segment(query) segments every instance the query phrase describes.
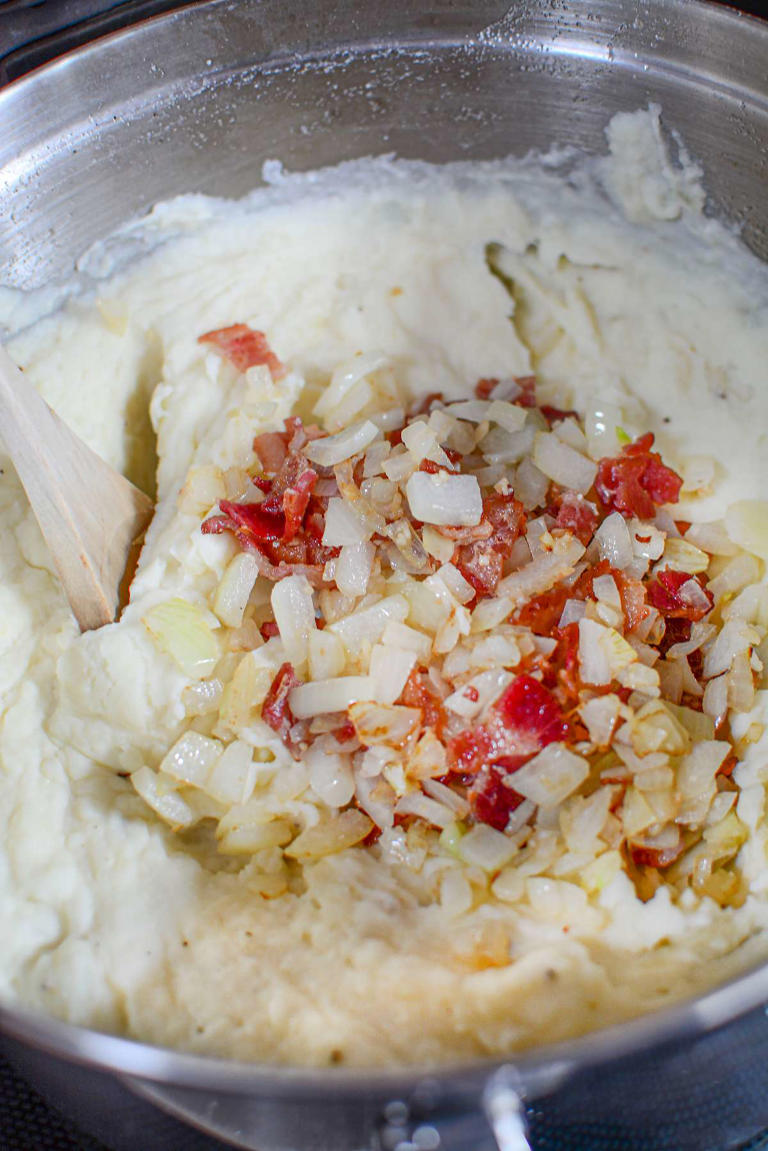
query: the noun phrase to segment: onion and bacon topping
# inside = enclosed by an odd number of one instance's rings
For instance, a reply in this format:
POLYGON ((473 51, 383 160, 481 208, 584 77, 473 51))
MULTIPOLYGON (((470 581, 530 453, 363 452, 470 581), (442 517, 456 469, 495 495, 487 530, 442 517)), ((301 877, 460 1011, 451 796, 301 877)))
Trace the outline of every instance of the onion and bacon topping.
MULTIPOLYGON (((663 883, 677 896, 686 889, 733 906, 745 898, 737 857, 748 832, 739 815, 738 757, 762 733, 754 722, 737 741, 730 721, 753 706, 768 629, 768 596, 762 562, 731 540, 725 526, 674 520, 682 478, 661 459, 648 432, 609 456, 598 453, 575 411, 537 403, 535 378, 478 381, 474 398, 452 403, 436 392, 407 404, 384 357, 369 354, 340 367, 315 405, 311 425, 293 415, 267 431, 254 426, 253 455, 238 498, 230 498, 226 475, 206 479, 209 507, 201 532, 230 538, 234 552, 207 613, 194 606, 196 634, 217 635, 221 654, 212 676, 210 652, 192 678, 186 705, 193 725, 155 771, 136 776, 137 790, 168 823, 181 830, 214 818, 221 852, 252 855, 265 870, 261 893, 275 895, 288 888, 292 866, 355 845, 393 854, 418 869, 463 868, 475 899, 522 899, 523 877, 542 876, 578 883, 592 896, 623 871, 645 900, 663 883)), ((267 370, 274 382, 287 374, 262 334, 239 325, 200 337, 242 372, 267 370)), ((169 654, 184 649, 186 671, 197 666, 185 646, 147 619, 169 654)))

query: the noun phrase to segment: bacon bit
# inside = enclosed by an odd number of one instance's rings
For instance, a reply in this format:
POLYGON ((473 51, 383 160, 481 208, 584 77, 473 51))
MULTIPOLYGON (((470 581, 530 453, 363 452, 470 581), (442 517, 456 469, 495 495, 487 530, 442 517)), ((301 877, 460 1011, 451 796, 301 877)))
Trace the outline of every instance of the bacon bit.
POLYGON ((489 538, 460 546, 455 562, 458 569, 480 597, 493 595, 503 573, 503 563, 511 554, 515 543, 525 529, 526 518, 523 506, 511 493, 503 494, 495 491, 483 498, 483 522, 487 522, 491 528, 489 538))
POLYGON ((646 588, 641 581, 626 576, 623 572, 612 570, 612 574, 619 590, 626 626, 626 631, 631 632, 647 617, 650 611, 646 601, 646 588))
POLYGON ((333 731, 334 738, 341 744, 348 742, 357 736, 356 730, 352 721, 348 719, 337 729, 333 731))
POLYGON ((257 455, 261 465, 265 472, 274 473, 278 472, 282 465, 287 454, 287 437, 285 432, 266 432, 255 437, 253 441, 253 450, 257 455))
POLYGON ((535 393, 536 381, 536 377, 532 375, 524 377, 515 377, 515 383, 521 388, 521 395, 514 402, 519 406, 526 408, 533 408, 537 406, 535 393))
POLYGON ((434 403, 444 403, 444 396, 442 392, 429 392, 420 401, 409 409, 408 414, 408 419, 421 415, 429 414, 434 403))
POLYGON ((716 773, 716 777, 719 776, 729 779, 731 778, 734 768, 737 766, 739 761, 737 756, 733 753, 729 753, 723 761, 716 773))
POLYGON ((695 576, 668 568, 656 572, 656 580, 646 585, 649 602, 660 611, 666 618, 687 620, 693 622, 701 620, 712 608, 714 599, 712 595, 695 576), (708 606, 690 604, 681 597, 680 592, 682 586, 693 579, 704 593, 708 602, 708 606))
POLYGON ((241 544, 244 537, 253 543, 282 539, 285 529, 285 516, 281 513, 275 513, 265 509, 263 504, 241 504, 224 500, 220 502, 221 515, 212 517, 204 522, 201 529, 204 534, 219 534, 223 531, 231 530, 241 544))
POLYGON ((260 625, 260 633, 263 639, 266 641, 271 638, 279 636, 279 629, 275 620, 268 620, 260 625))
POLYGON ((511 815, 525 799, 509 783, 509 776, 517 767, 522 766, 524 759, 515 765, 511 759, 501 761, 497 764, 481 771, 477 777, 476 784, 467 794, 475 820, 487 824, 500 831, 504 831, 511 815))
POLYGON ((595 487, 606 510, 616 509, 624 515, 645 519, 654 517, 656 505, 677 502, 683 479, 663 463, 660 454, 651 450, 654 440, 653 433, 648 433, 623 448, 620 456, 603 458, 599 463, 595 487))
POLYGON ((474 685, 468 685, 463 692, 463 696, 471 702, 476 702, 479 698, 479 691, 474 685))
POLYGON ((311 469, 306 469, 298 478, 293 486, 286 489, 283 495, 283 508, 285 516, 285 530, 283 539, 287 541, 293 538, 301 528, 303 518, 308 506, 311 493, 317 481, 317 473, 311 469))
POLYGON ((426 667, 412 669, 401 695, 400 702, 409 707, 420 708, 422 712, 422 727, 432 729, 437 736, 441 736, 446 720, 445 712, 442 703, 442 698, 437 688, 429 676, 426 667))
POLYGON ((537 680, 524 673, 516 678, 489 710, 489 716, 485 723, 459 733, 447 745, 449 760, 453 771, 475 773, 486 767, 513 758, 517 767, 552 741, 569 739, 570 728, 554 695, 537 680))
POLYGON ((480 378, 475 385, 475 394, 478 399, 483 400, 488 400, 493 390, 500 382, 498 378, 480 378))
POLYGON ((236 324, 225 328, 210 331, 198 337, 198 343, 211 345, 225 358, 231 362, 237 371, 243 373, 253 366, 266 365, 275 381, 286 375, 287 369, 271 349, 263 332, 251 329, 247 324, 236 324))
POLYGON ((578 412, 574 410, 567 410, 561 409, 548 405, 541 405, 540 410, 551 427, 553 423, 573 417, 578 417, 578 412))
POLYGON ((575 535, 585 546, 590 542, 597 526, 598 518, 596 508, 579 493, 569 490, 562 492, 558 490, 553 501, 552 514, 556 515, 555 529, 566 530, 575 535))
POLYGON ((295 722, 288 700, 289 692, 300 683, 291 663, 287 661, 281 665, 270 686, 262 706, 262 718, 267 725, 275 731, 286 745, 290 745, 290 732, 295 722))
POLYGON ((419 471, 425 472, 429 474, 436 474, 440 471, 445 469, 440 467, 435 461, 426 458, 421 461, 419 465, 419 471))
POLYGON ((619 582, 620 573, 613 569, 607 560, 603 560, 584 571, 570 588, 558 586, 531 599, 517 610, 513 621, 529 628, 534 634, 550 637, 556 629, 564 606, 568 599, 583 601, 594 597, 593 585, 596 578, 609 573, 619 582))

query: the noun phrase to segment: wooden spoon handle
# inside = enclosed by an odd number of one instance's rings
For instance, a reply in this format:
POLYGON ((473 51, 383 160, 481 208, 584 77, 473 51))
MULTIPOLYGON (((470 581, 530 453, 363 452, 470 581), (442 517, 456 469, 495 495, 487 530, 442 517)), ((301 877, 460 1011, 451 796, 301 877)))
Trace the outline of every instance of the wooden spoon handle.
POLYGON ((0 434, 32 506, 74 613, 83 631, 114 621, 120 605, 120 588, 129 558, 152 517, 153 502, 88 448, 59 418, 29 383, 4 349, 0 348, 0 434))

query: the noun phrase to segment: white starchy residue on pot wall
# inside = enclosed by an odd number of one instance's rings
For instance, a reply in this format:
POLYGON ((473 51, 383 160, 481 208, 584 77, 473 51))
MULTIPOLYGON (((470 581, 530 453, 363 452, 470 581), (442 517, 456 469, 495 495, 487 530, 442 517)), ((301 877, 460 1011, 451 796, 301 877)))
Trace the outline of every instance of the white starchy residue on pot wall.
MULTIPOLYGON (((177 511, 176 495, 191 464, 227 464, 253 437, 238 413, 265 413, 266 428, 290 413, 305 381, 316 385, 357 352, 383 351, 409 390, 465 396, 480 377, 537 374, 543 401, 582 409, 594 395, 620 404, 630 433, 653 429, 666 460, 685 472, 689 456, 715 458, 712 495, 683 498, 681 516, 715 519, 732 500, 766 492, 768 415, 768 276, 731 236, 699 215, 698 185, 666 164, 653 115, 642 114, 613 121, 613 158, 596 169, 614 204, 588 174, 561 176, 532 162, 437 168, 367 160, 313 178, 278 175, 273 186, 238 204, 187 196, 162 206, 85 261, 87 287, 57 313, 21 328, 8 347, 51 404, 106 460, 146 483, 150 455, 147 402, 157 438, 159 505, 125 617, 119 624, 79 637, 21 489, 5 456, 0 464, 0 995, 69 1019, 192 1050, 288 1062, 380 1064, 466 1057, 564 1037, 656 1007, 717 981, 746 961, 731 951, 768 922, 762 797, 766 743, 752 748, 743 771, 755 829, 744 853, 754 892, 736 912, 696 898, 675 907, 664 890, 642 905, 622 873, 589 900, 577 885, 542 880, 515 906, 494 899, 452 920, 431 897, 431 881, 389 855, 353 849, 305 868, 305 889, 266 900, 256 891, 250 867, 230 871, 198 840, 186 851, 134 793, 124 773, 156 764, 189 723, 181 697, 188 679, 153 643, 141 620, 150 605, 177 595, 203 604, 234 552, 230 537, 200 535, 199 518, 177 511), (237 321, 262 330, 292 374, 273 395, 258 395, 196 336, 237 321), (486 264, 487 244, 496 244, 498 266, 514 283, 514 301, 486 264), (498 962, 500 932, 511 941, 511 962, 498 962)), ((21 327, 34 307, 2 295, 0 306, 21 327)))

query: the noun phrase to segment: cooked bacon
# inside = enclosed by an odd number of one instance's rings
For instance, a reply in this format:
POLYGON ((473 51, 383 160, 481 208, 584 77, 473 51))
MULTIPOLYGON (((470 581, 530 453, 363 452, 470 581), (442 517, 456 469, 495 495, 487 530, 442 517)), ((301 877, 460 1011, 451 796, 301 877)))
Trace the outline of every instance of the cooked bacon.
POLYGON ((205 534, 218 534, 229 529, 244 547, 244 540, 254 543, 264 541, 281 539, 285 530, 285 517, 282 512, 276 513, 265 510, 263 504, 243 504, 222 500, 220 504, 221 514, 210 518, 203 523, 201 531, 205 534))
POLYGON ((251 329, 247 324, 235 324, 228 327, 207 332, 198 338, 198 343, 211 345, 234 365, 237 371, 243 373, 253 366, 266 365, 275 381, 285 376, 287 369, 271 349, 263 332, 251 329))
POLYGON ((280 667, 271 684, 262 706, 262 718, 267 725, 275 731, 287 745, 290 741, 290 732, 295 720, 290 708, 288 697, 292 689, 298 686, 300 682, 291 663, 286 661, 280 667))
POLYGON ((579 539, 581 543, 587 545, 591 540, 597 526, 598 518, 596 507, 581 494, 571 490, 556 491, 550 511, 556 516, 554 528, 569 531, 579 539))
POLYGON ((478 774, 475 784, 467 794, 475 820, 489 825, 500 831, 504 831, 511 815, 523 801, 524 797, 514 790, 509 781, 510 777, 516 766, 522 766, 523 759, 518 763, 510 759, 484 769, 478 774))
POLYGON ((663 463, 659 454, 651 450, 654 440, 653 433, 648 433, 623 448, 620 456, 603 458, 599 463, 595 487, 606 510, 617 510, 626 516, 634 516, 646 520, 654 517, 656 505, 677 502, 683 479, 663 463))
POLYGON ((504 561, 509 558, 515 543, 525 529, 526 518, 523 506, 511 492, 506 494, 493 491, 483 499, 483 519, 481 523, 487 522, 490 527, 490 536, 461 546, 455 561, 457 568, 480 597, 493 595, 502 576, 504 561))
POLYGON ((701 620, 712 608, 714 600, 712 595, 696 576, 668 568, 656 572, 656 579, 647 585, 647 593, 650 603, 655 607, 668 619, 683 619, 693 622, 701 620), (701 603, 691 604, 681 594, 682 587, 692 579, 706 596, 708 607, 701 603))
POLYGON ((513 758, 517 767, 552 741, 569 739, 570 728, 554 695, 537 680, 525 673, 516 677, 502 695, 491 707, 484 723, 459 733, 448 744, 448 755, 452 770, 467 773, 475 773, 486 767, 513 758))
POLYGON ((270 473, 277 473, 284 463, 287 453, 287 438, 285 432, 266 432, 255 437, 253 443, 253 450, 257 455, 264 471, 270 473))
POLYGON ((433 405, 437 403, 444 404, 444 396, 442 392, 429 392, 408 409, 408 419, 418 416, 429 414, 433 405))
POLYGON ((443 698, 428 673, 426 668, 421 667, 412 669, 401 695, 400 702, 406 706, 422 709, 422 726, 432 730, 439 738, 442 734, 446 719, 445 712, 442 704, 443 698))
POLYGON ((647 603, 647 595, 645 586, 642 581, 630 578, 620 571, 612 570, 612 574, 619 589, 627 632, 632 632, 648 615, 650 610, 647 603))
POLYGON ((633 863, 639 867, 649 867, 662 870, 670 866, 680 857, 685 849, 685 842, 681 836, 677 845, 673 847, 656 848, 637 843, 628 843, 627 848, 633 863))
POLYGON ((536 377, 532 375, 524 377, 515 377, 515 381, 521 390, 521 394, 515 401, 516 405, 526 408, 532 408, 536 407, 536 398, 535 393, 536 381, 536 377))
POLYGON ((499 384, 499 378, 480 378, 475 385, 475 394, 478 399, 484 400, 488 400, 493 389, 499 384))
POLYGON ((571 417, 578 417, 578 412, 571 409, 566 410, 557 408, 550 405, 541 405, 539 410, 541 411, 550 426, 555 423, 571 417))

